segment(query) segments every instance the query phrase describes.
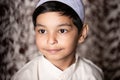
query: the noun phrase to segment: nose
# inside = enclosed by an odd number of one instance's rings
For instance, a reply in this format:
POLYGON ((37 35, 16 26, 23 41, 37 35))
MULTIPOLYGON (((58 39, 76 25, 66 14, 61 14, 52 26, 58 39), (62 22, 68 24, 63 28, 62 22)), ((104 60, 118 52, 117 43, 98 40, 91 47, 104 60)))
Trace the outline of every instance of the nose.
POLYGON ((53 45, 57 43, 58 43, 56 34, 49 34, 48 37, 48 41, 47 39, 48 44, 53 45))

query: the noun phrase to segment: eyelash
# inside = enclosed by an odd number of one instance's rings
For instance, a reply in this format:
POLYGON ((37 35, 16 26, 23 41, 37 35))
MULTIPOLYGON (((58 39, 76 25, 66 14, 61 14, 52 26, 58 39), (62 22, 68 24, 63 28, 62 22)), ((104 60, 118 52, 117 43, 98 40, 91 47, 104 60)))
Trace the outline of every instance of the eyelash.
POLYGON ((60 28, 59 33, 65 33, 69 31, 66 29, 61 29, 60 28))
MULTIPOLYGON (((69 32, 68 31, 67 29, 59 29, 58 32, 62 34, 65 33, 69 32)), ((40 29, 37 31, 41 34, 46 34, 48 32, 44 29, 40 29)))
POLYGON ((41 34, 44 34, 48 32, 44 29, 41 29, 37 31, 41 34))

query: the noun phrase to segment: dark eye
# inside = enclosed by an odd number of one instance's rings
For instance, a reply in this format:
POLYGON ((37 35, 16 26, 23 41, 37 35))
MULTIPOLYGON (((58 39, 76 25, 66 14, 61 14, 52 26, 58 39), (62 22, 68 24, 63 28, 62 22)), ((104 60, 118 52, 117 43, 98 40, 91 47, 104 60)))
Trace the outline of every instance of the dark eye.
POLYGON ((68 31, 65 29, 61 29, 60 28, 59 33, 66 33, 68 31))
POLYGON ((42 29, 41 28, 38 32, 41 34, 45 34, 46 32, 46 30, 42 29))

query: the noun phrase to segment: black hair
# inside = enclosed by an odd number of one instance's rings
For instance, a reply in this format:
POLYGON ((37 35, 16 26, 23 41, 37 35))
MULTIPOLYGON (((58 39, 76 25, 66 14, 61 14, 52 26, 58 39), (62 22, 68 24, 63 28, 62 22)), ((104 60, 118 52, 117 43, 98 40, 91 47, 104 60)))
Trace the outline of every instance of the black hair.
POLYGON ((46 12, 60 12, 62 16, 63 15, 70 17, 72 19, 73 23, 77 28, 78 29, 78 33, 80 33, 82 29, 83 25, 82 21, 81 20, 78 15, 72 8, 65 4, 57 1, 50 1, 46 2, 36 8, 32 16, 32 18, 34 26, 36 26, 36 19, 38 15, 46 12))

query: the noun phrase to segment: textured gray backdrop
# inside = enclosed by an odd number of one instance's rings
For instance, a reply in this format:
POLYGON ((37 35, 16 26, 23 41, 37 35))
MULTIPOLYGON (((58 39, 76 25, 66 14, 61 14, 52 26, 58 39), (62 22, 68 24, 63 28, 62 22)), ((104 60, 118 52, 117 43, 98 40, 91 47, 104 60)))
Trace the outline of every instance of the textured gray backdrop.
MULTIPOLYGON (((103 70, 105 76, 105 80, 120 80, 120 0, 84 0, 84 2, 86 9, 86 18, 85 22, 89 24, 89 31, 88 36, 85 42, 86 43, 81 44, 78 49, 80 51, 81 55, 91 60, 103 70)), ((22 66, 30 60, 39 55, 36 46, 35 47, 34 32, 33 25, 31 20, 31 16, 34 9, 35 4, 39 1, 37 0, 0 0, 0 80, 10 80, 11 76, 15 74, 22 66)))

